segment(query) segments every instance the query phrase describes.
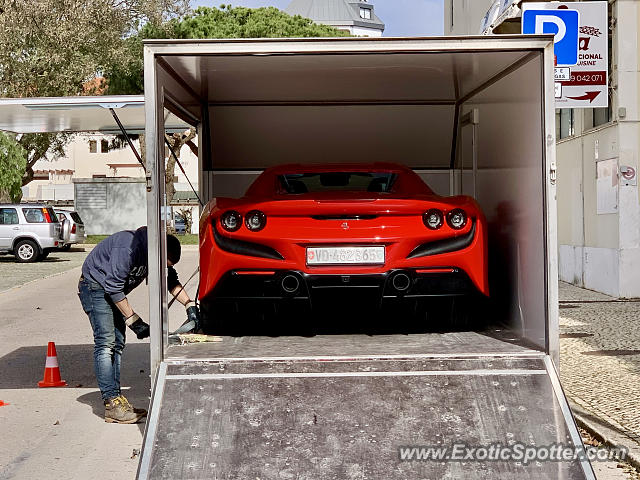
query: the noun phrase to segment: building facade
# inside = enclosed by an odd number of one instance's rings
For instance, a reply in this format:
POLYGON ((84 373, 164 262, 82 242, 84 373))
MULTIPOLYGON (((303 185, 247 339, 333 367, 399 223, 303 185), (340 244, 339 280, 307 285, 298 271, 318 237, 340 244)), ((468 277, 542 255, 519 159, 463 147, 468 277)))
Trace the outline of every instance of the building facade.
POLYGON ((381 37, 385 27, 384 23, 375 15, 373 3, 368 0, 292 0, 285 10, 286 13, 312 19, 314 22, 329 25, 341 30, 347 31, 351 34, 357 36, 381 37))
MULTIPOLYGON (((146 201, 140 202, 140 193, 145 191, 145 173, 128 145, 123 148, 112 148, 112 142, 115 137, 101 134, 78 134, 65 148, 65 155, 61 157, 52 157, 38 161, 34 166, 34 180, 23 188, 23 201, 43 201, 66 207, 76 207, 85 221, 88 234, 109 234, 116 231, 145 223, 146 201), (97 186, 100 192, 104 191, 105 205, 87 201, 86 195, 82 198, 77 198, 78 191, 95 192, 86 186, 97 186), (114 211, 121 211, 122 215, 114 215, 114 211)), ((169 221, 180 211, 184 209, 190 210, 193 218, 192 233, 197 233, 198 225, 199 207, 187 180, 198 190, 198 159, 186 144, 181 151, 180 161, 185 170, 186 177, 176 165, 176 193, 167 220, 169 221)), ((138 150, 140 145, 137 140, 133 143, 138 150)))
MULTIPOLYGON (((640 2, 633 0, 609 0, 609 108, 561 109, 556 110, 558 233, 560 279, 584 287, 620 297, 640 297, 640 207, 637 180, 627 180, 626 175, 632 170, 637 172, 640 145, 640 2)), ((512 33, 520 30, 517 13, 522 0, 445 0, 444 32, 448 35, 476 35, 482 33, 512 33), (509 11, 503 11, 503 4, 508 5, 509 11)))

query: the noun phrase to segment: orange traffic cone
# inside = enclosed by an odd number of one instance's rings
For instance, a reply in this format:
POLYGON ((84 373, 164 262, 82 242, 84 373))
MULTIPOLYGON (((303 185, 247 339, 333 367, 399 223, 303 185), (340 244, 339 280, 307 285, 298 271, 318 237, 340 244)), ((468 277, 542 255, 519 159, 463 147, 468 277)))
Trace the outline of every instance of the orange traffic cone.
POLYGON ((37 383, 39 387, 58 387, 67 385, 65 381, 61 379, 56 350, 54 342, 48 342, 47 356, 46 360, 44 376, 43 380, 37 383))

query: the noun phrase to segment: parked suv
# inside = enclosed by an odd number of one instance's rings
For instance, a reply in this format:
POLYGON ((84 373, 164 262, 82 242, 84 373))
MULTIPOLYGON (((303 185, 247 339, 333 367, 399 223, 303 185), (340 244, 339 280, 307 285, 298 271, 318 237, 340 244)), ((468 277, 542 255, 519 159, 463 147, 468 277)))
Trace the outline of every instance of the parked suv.
POLYGON ((65 243, 65 235, 68 240, 69 230, 68 223, 60 224, 53 208, 45 204, 36 203, 34 204, 0 204, 0 254, 14 254, 18 262, 32 262, 46 258, 49 253, 57 248, 61 243, 65 243))
POLYGON ((85 242, 86 238, 84 225, 82 219, 76 211, 72 211, 60 209, 55 209, 55 212, 61 224, 66 220, 69 222, 70 233, 68 242, 63 243, 58 247, 62 250, 69 250, 72 244, 80 244, 85 242))

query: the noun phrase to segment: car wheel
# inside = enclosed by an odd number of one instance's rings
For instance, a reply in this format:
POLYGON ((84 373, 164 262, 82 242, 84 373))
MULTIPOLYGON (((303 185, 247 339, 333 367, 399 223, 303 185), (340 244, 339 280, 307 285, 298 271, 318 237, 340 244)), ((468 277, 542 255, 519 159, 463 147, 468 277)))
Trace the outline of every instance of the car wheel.
POLYGON ((69 251, 71 247, 71 244, 65 244, 64 246, 60 247, 60 250, 65 251, 69 251))
POLYGON ((37 245, 34 241, 30 240, 22 240, 17 243, 14 252, 14 254, 18 262, 25 263, 35 262, 38 258, 39 254, 39 250, 37 245))

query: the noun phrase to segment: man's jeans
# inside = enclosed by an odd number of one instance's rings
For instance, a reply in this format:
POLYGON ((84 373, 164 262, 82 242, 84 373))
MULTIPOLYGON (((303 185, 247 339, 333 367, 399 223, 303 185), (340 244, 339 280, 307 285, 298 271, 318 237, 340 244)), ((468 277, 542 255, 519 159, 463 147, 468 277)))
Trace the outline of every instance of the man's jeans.
POLYGON ((94 367, 98 385, 104 400, 120 396, 120 368, 122 352, 125 346, 125 338, 126 326, 123 316, 99 283, 81 277, 78 286, 78 294, 84 310, 89 317, 94 336, 94 367))

